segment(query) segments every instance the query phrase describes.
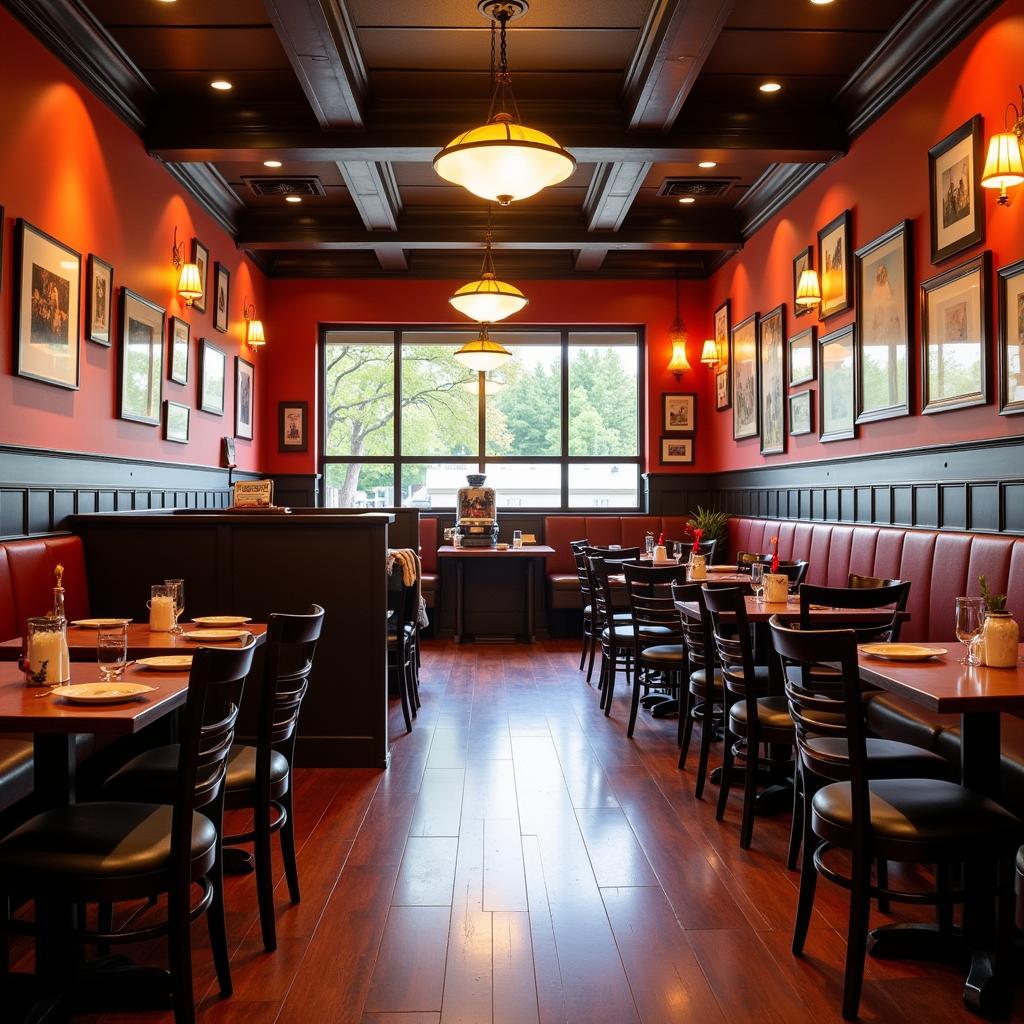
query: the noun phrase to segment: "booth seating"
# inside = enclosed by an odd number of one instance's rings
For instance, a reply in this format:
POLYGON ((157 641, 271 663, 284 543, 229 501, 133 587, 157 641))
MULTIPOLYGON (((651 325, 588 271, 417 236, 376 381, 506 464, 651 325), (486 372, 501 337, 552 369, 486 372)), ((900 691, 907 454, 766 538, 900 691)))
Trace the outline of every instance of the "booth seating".
MULTIPOLYGON (((979 596, 978 576, 984 575, 992 592, 1008 594, 1007 606, 1019 620, 1024 617, 1024 538, 904 528, 838 525, 735 517, 729 521, 730 551, 769 551, 771 537, 779 536, 779 558, 809 560, 808 584, 846 587, 849 573, 889 579, 909 580, 912 584, 907 609, 912 618, 901 628, 901 641, 950 642, 951 656, 960 657, 962 648, 955 639, 954 620, 955 596, 964 595, 979 596)), ((958 765, 960 756, 960 721, 957 715, 938 715, 899 697, 881 692, 870 701, 867 720, 872 731, 880 737, 912 743, 937 752, 958 765)), ((1024 719, 1014 715, 1002 715, 1002 797, 1017 814, 1024 814, 1024 719)))
MULTIPOLYGON (((26 620, 30 617, 49 614, 53 607, 54 569, 59 564, 64 565, 65 608, 69 619, 89 617, 89 604, 83 545, 79 537, 73 536, 55 536, 43 538, 0 543, 0 641, 24 635, 26 620)), ((31 737, 17 734, 0 734, 0 813, 32 794, 34 784, 32 760, 33 748, 31 737)), ((85 757, 91 750, 92 737, 82 736, 78 745, 79 758, 85 757)))
POLYGON ((556 609, 578 609, 580 604, 580 586, 570 541, 586 538, 593 546, 607 547, 611 544, 643 548, 645 535, 650 530, 656 537, 663 532, 666 541, 685 539, 688 533, 688 518, 684 516, 549 516, 545 517, 544 543, 555 549, 555 554, 547 557, 546 566, 550 607, 556 609))
POLYGON ((436 517, 425 517, 421 516, 419 520, 419 554, 422 568, 421 583, 421 592, 427 608, 434 608, 436 604, 439 584, 437 550, 438 552, 438 521, 436 517))

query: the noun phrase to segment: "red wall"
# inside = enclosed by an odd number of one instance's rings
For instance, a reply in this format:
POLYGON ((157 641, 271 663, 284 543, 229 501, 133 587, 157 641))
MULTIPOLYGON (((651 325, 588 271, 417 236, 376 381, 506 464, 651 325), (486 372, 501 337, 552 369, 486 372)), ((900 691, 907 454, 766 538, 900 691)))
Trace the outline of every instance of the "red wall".
MULTIPOLYGON (((0 373, 0 443, 210 465, 219 464, 220 436, 233 433, 234 353, 245 353, 241 303, 246 293, 264 314, 268 292, 263 274, 237 251, 233 241, 190 199, 164 169, 145 153, 141 140, 107 108, 6 11, 0 10, 0 140, 0 202, 5 208, 0 348, 7 373, 0 373), (82 253, 83 329, 86 258, 91 251, 113 265, 116 299, 123 284, 192 324, 192 347, 189 386, 164 382, 164 398, 191 405, 191 441, 187 446, 162 441, 162 429, 116 419, 118 345, 108 349, 82 340, 80 390, 75 392, 13 376, 12 333, 14 233, 18 216, 82 253), (177 276, 170 262, 174 227, 188 252, 195 234, 211 249, 211 262, 221 259, 231 271, 229 335, 212 330, 212 301, 205 316, 185 307, 175 294, 177 276), (229 367, 225 417, 197 411, 198 339, 205 335, 229 353, 229 367)), ((257 469, 263 460, 258 426, 254 442, 237 440, 237 459, 243 469, 257 469)), ((265 377, 257 357, 256 390, 258 414, 265 377)))
MULTIPOLYGON (((801 248, 816 242, 816 231, 847 207, 852 209, 852 252, 906 217, 913 222, 914 263, 912 304, 915 314, 917 382, 912 391, 912 409, 920 409, 919 286, 922 281, 956 265, 985 248, 992 249, 993 267, 1001 267, 1024 256, 1024 190, 1019 189, 1009 208, 996 206, 996 193, 984 189, 987 226, 986 245, 957 254, 934 268, 930 262, 928 149, 975 114, 983 114, 985 138, 1002 129, 1005 103, 1017 98, 1024 50, 1024 0, 1009 0, 1003 6, 853 144, 847 156, 828 169, 748 242, 743 252, 723 266, 710 280, 708 308, 713 311, 726 296, 732 299, 732 323, 785 302, 791 334, 815 322, 813 317, 792 317, 792 259, 801 248)), ((917 415, 860 426, 857 440, 820 444, 815 435, 789 438, 789 456, 760 457, 758 438, 733 442, 731 411, 707 414, 704 421, 717 459, 716 468, 723 470, 790 461, 802 461, 971 439, 991 438, 1024 432, 1024 417, 999 417, 994 375, 991 392, 993 405, 926 416, 917 415)), ((993 279, 989 366, 996 366, 995 283, 993 279)), ((819 336, 854 320, 853 310, 819 325, 819 336)))
MULTIPOLYGON (((308 473, 316 471, 315 432, 308 454, 276 452, 277 401, 309 399, 311 411, 315 408, 318 326, 320 322, 363 324, 452 324, 458 319, 446 299, 464 281, 386 281, 276 280, 271 282, 266 357, 268 388, 263 431, 268 440, 265 470, 275 473, 308 473)), ((698 431, 709 421, 708 404, 712 394, 710 372, 699 364, 703 327, 708 321, 703 284, 682 283, 680 290, 681 314, 690 331, 688 354, 693 370, 679 383, 664 369, 672 355, 667 333, 674 317, 674 283, 664 281, 518 281, 531 302, 524 312, 508 321, 517 325, 645 325, 648 393, 646 433, 647 466, 656 472, 711 470, 713 456, 705 434, 699 433, 694 467, 662 467, 658 463, 662 391, 698 391, 698 431)))

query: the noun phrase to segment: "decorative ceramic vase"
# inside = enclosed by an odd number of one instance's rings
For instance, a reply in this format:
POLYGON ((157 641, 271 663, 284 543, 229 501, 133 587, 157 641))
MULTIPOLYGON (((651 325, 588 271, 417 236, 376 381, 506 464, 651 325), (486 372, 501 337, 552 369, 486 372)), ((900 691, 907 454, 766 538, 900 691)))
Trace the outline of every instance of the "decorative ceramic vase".
POLYGON ((764 598, 767 603, 786 603, 788 599, 789 576, 782 573, 765 573, 763 577, 764 589, 764 598))
POLYGON ((691 554, 688 570, 688 579, 691 581, 701 581, 706 580, 706 556, 699 554, 691 554))
POLYGON ((1009 612, 997 612, 987 611, 982 629, 981 660, 983 664, 989 667, 1008 668, 1016 666, 1018 658, 1019 628, 1009 612))

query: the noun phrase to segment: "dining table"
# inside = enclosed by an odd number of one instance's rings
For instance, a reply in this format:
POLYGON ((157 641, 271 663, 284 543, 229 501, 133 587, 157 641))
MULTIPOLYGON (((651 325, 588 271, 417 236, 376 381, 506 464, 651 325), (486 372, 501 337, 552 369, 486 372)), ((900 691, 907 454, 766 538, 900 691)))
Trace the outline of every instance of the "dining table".
MULTIPOLYGON (((960 784, 999 802, 1001 797, 1001 713, 1024 713, 1024 643, 1019 648, 1019 656, 1014 667, 996 668, 960 662, 963 646, 954 640, 915 644, 933 654, 914 661, 890 660, 859 651, 859 670, 862 681, 887 691, 931 712, 960 715, 960 784)), ((1004 981, 996 973, 997 963, 985 945, 996 932, 990 900, 970 900, 971 891, 984 893, 993 885, 994 873, 988 865, 965 865, 966 906, 963 933, 950 940, 934 926, 917 924, 880 927, 872 932, 869 951, 877 957, 959 961, 967 953, 971 964, 965 984, 964 1001, 970 1007, 985 1013, 1004 981)))

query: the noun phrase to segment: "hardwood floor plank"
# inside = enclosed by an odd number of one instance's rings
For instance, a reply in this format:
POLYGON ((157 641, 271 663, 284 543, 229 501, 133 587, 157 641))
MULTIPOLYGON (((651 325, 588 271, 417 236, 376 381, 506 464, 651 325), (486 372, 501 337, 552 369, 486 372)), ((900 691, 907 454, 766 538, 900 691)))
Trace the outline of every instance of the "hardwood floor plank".
POLYGON ((439 1013, 425 1012, 415 1012, 411 1013, 365 1013, 361 1020, 361 1024, 439 1024, 440 1017, 439 1013))
POLYGON ((543 873, 538 839, 535 835, 523 836, 524 863, 527 884, 531 946, 533 953, 537 1001, 540 1024, 563 1024, 566 1020, 563 985, 543 873))
POLYGON ((424 771, 416 810, 409 835, 426 836, 458 836, 465 774, 465 769, 428 769, 424 771))
POLYGON ((469 817, 483 818, 492 817, 519 820, 518 797, 513 763, 511 759, 469 761, 463 794, 462 813, 464 818, 469 817))
POLYGON ((451 912, 449 907, 397 906, 391 909, 383 935, 366 1002, 364 1012, 383 1012, 440 1011, 445 972, 445 958, 451 912))
POLYGON ((452 901, 458 843, 457 837, 412 836, 407 843, 392 902, 392 906, 451 906, 452 901))
POLYGON ((463 769, 466 765, 466 753, 468 744, 469 732, 467 728, 459 726, 452 727, 439 725, 434 731, 433 737, 426 765, 428 769, 463 769))
POLYGON ((599 887, 659 885, 658 879, 620 808, 577 808, 576 815, 599 887))
POLYGON ((495 912, 492 919, 493 939, 493 1024, 539 1024, 537 993, 529 913, 495 912))
POLYGON ((487 817, 484 822, 483 911, 527 912, 527 901, 521 839, 518 819, 496 818, 487 817))

